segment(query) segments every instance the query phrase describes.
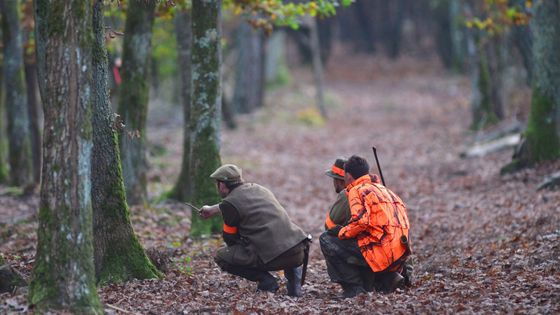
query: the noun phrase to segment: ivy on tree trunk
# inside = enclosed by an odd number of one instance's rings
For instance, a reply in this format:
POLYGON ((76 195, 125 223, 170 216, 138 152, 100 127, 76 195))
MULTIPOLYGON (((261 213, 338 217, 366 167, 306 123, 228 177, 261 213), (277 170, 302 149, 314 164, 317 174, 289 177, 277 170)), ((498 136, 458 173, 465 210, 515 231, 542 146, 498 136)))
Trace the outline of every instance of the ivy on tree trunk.
POLYGON ((94 5, 93 18, 93 26, 95 37, 92 56, 93 68, 93 127, 95 131, 93 137, 92 176, 92 192, 94 247, 95 268, 97 279, 100 283, 124 281, 133 278, 141 279, 157 277, 159 273, 146 255, 142 246, 134 233, 127 204, 118 148, 117 132, 114 128, 114 116, 111 110, 108 92, 108 61, 105 43, 105 31, 103 19, 103 0, 97 0, 94 5))
POLYGON ((118 114, 122 116, 126 129, 120 136, 120 148, 123 173, 128 201, 133 204, 138 204, 144 202, 147 196, 147 180, 146 175, 148 166, 146 156, 146 126, 149 92, 149 79, 148 74, 150 62, 151 50, 152 29, 154 21, 155 7, 155 0, 131 0, 128 6, 123 47, 122 80, 119 99, 118 114))
POLYGON ((25 88, 22 38, 19 19, 20 18, 19 1, 0 1, 0 8, 2 12, 2 31, 4 47, 4 59, 3 68, 5 81, 6 105, 7 113, 9 148, 10 184, 18 186, 26 186, 33 183, 31 144, 27 107, 27 97, 25 88))
MULTIPOLYGON (((196 205, 211 204, 220 200, 215 183, 209 176, 221 163, 219 150, 221 114, 221 77, 220 73, 221 59, 220 41, 221 37, 220 23, 221 15, 221 0, 192 0, 192 27, 193 35, 192 58, 192 77, 193 87, 191 117, 191 142, 192 148, 191 175, 193 179, 192 186, 192 203, 196 205)), ((221 230, 222 221, 220 217, 216 217, 206 220, 201 220, 197 213, 192 211, 191 236, 198 236, 217 232, 221 230)))
POLYGON ((39 313, 55 310, 72 313, 99 314, 103 311, 96 292, 93 258, 91 190, 91 153, 93 148, 91 117, 91 49, 94 44, 91 21, 91 4, 90 0, 72 1, 35 0, 36 22, 36 38, 39 49, 44 55, 40 59, 40 81, 45 118, 42 179, 38 220, 38 245, 29 293, 29 302, 36 306, 39 313))

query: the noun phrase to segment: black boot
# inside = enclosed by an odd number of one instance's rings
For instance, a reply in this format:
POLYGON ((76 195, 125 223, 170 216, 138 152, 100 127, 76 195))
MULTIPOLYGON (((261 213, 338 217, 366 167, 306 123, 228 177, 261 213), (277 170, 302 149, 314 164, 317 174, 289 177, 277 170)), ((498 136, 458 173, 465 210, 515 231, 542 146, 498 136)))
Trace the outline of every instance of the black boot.
POLYGON ((362 286, 358 285, 351 285, 345 284, 341 286, 343 289, 342 298, 352 298, 360 294, 362 294, 367 293, 365 289, 362 286))
POLYGON ((383 290, 385 293, 389 293, 393 292, 398 288, 403 286, 405 281, 404 277, 399 273, 397 272, 387 272, 382 275, 382 278, 383 290))
POLYGON ((275 277, 270 274, 270 273, 266 272, 259 280, 258 282, 257 291, 263 291, 275 293, 278 290, 279 286, 277 282, 275 277))
POLYGON ((301 283, 302 279, 302 266, 299 266, 299 267, 287 269, 284 270, 284 275, 288 282, 287 283, 287 291, 289 296, 296 297, 301 297, 302 295, 301 283))

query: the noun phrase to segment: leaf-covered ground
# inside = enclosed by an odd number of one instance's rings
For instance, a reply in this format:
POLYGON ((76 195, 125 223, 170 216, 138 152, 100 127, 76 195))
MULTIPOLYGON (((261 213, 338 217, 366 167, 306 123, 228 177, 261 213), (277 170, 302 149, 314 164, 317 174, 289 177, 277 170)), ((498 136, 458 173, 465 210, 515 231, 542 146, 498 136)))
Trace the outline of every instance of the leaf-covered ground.
MULTIPOLYGON (((158 196, 170 188, 180 167, 181 149, 181 108, 152 106, 149 135, 153 148, 150 192, 154 203, 132 209, 135 229, 147 248, 152 248, 168 266, 164 279, 137 281, 103 287, 98 290, 107 313, 161 314, 212 313, 258 314, 263 313, 540 313, 560 314, 560 191, 535 191, 544 177, 560 169, 560 162, 548 163, 511 175, 499 176, 499 168, 510 161, 511 150, 494 153, 482 158, 460 159, 459 154, 475 137, 468 130, 470 119, 468 81, 463 77, 446 74, 435 61, 401 59, 397 63, 358 57, 343 62, 331 63, 327 71, 329 120, 323 123, 315 110, 309 69, 295 71, 292 85, 268 93, 266 107, 253 114, 239 118, 240 127, 236 131, 223 130, 222 160, 242 166, 246 179, 270 187, 296 222, 317 239, 322 231, 325 214, 335 196, 331 180, 323 174, 337 156, 363 155, 375 166, 371 146, 376 145, 387 185, 403 197, 408 205, 415 261, 415 282, 413 287, 387 295, 371 293, 349 300, 337 299, 341 289, 329 281, 318 243, 313 243, 304 298, 286 297, 285 283, 280 272, 281 289, 277 294, 255 293, 255 284, 220 272, 211 257, 222 241, 214 238, 194 241, 189 238, 190 210, 181 204, 167 201, 156 202, 158 196)), ((35 248, 37 196, 17 197, 11 189, 0 187, 0 250, 15 269, 29 279, 35 248)), ((0 295, 0 313, 30 312, 25 301, 26 288, 0 295)))

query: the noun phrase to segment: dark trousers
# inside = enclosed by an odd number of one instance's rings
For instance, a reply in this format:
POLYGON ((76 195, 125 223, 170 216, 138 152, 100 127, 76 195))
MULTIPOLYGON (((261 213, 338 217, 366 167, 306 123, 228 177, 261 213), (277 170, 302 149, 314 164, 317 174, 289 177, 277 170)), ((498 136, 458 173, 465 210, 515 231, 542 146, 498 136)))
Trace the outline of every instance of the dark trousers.
POLYGON ((332 282, 339 283, 344 286, 358 286, 367 287, 372 281, 374 275, 359 249, 356 239, 341 240, 336 236, 324 232, 320 237, 320 246, 326 261, 327 270, 332 282))
POLYGON ((307 245, 306 242, 302 242, 283 253, 268 263, 264 263, 258 256, 257 252, 251 245, 237 244, 219 249, 215 257, 215 261, 222 270, 235 275, 242 277, 251 281, 261 281, 268 277, 272 277, 268 271, 270 271, 294 268, 303 264, 304 256, 304 251, 307 245))
MULTIPOLYGON (((341 240, 336 236, 324 232, 320 237, 320 246, 326 261, 327 270, 332 282, 341 284, 343 287, 360 286, 369 291, 375 290, 382 291, 387 291, 387 279, 390 279, 390 272, 373 272, 367 263, 358 246, 356 239, 341 240)), ((405 283, 410 284, 410 278, 413 267, 406 263, 406 256, 403 259, 398 261, 397 266, 398 271, 405 279, 405 283)))

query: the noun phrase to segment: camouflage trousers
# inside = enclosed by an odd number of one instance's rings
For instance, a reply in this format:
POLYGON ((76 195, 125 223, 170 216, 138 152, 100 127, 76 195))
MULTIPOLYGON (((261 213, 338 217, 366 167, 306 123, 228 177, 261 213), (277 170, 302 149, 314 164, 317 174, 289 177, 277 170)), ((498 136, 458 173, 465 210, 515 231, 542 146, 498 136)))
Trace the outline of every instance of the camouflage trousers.
MULTIPOLYGON (((324 232, 320 237, 320 246, 326 261, 327 271, 332 282, 338 283, 344 286, 360 286, 369 291, 377 290, 378 291, 385 291, 383 278, 387 276, 387 272, 373 272, 364 258, 358 246, 356 239, 341 240, 336 236, 324 232)), ((412 266, 404 261, 399 271, 405 279, 405 284, 410 285, 412 266)))

